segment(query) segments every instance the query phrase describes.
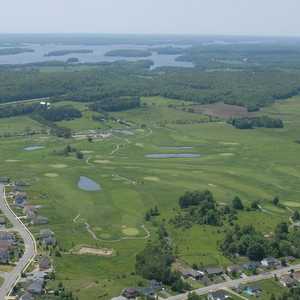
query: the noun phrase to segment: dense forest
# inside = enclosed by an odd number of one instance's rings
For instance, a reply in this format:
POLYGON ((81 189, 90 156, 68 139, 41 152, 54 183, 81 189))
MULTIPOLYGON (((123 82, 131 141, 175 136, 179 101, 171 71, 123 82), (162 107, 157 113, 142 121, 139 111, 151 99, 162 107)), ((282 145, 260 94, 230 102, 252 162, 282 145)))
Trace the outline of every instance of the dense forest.
POLYGON ((268 117, 269 116, 260 116, 258 117, 238 118, 233 118, 228 121, 230 124, 239 129, 250 129, 262 127, 267 128, 283 128, 284 126, 283 122, 281 119, 268 117))
MULTIPOLYGON (((203 104, 222 101, 228 104, 234 104, 247 107, 250 111, 254 111, 279 99, 283 99, 298 94, 300 87, 300 44, 270 44, 266 43, 257 45, 246 44, 208 45, 195 45, 188 47, 171 46, 151 48, 152 50, 162 54, 180 54, 179 59, 193 62, 196 66, 195 68, 164 67, 151 69, 154 63, 150 60, 142 60, 135 62, 120 61, 111 63, 76 64, 77 68, 72 70, 71 62, 78 62, 78 60, 63 62, 54 61, 21 65, 0 66, 0 102, 5 102, 44 97, 52 97, 59 101, 65 99, 79 101, 96 101, 106 97, 162 96, 177 99, 197 102, 203 104), (60 68, 54 68, 49 72, 42 68, 51 66, 60 68)), ((113 55, 117 55, 142 56, 152 54, 149 50, 131 49, 114 50, 113 55), (127 53, 120 54, 120 50, 127 53)), ((53 54, 58 55, 69 54, 71 50, 62 50, 53 54)), ((69 37, 70 44, 74 41, 69 37)), ((6 51, 13 48, 7 48, 2 51, 6 51)))
POLYGON ((157 239, 148 242, 143 250, 136 255, 136 266, 135 264, 136 273, 140 275, 144 278, 150 280, 156 280, 165 284, 171 286, 172 290, 178 292, 183 292, 190 289, 189 284, 183 281, 180 274, 172 270, 172 264, 175 260, 174 251, 167 231, 163 224, 159 228, 157 233, 158 237, 157 239))
POLYGON ((77 101, 95 101, 104 97, 139 96, 160 95, 166 97, 191 101, 199 103, 211 103, 221 101, 230 104, 235 104, 250 107, 256 106, 260 107, 271 103, 278 99, 283 99, 297 94, 300 87, 300 73, 293 73, 276 71, 248 72, 226 72, 220 71, 206 72, 196 69, 164 68, 160 70, 148 71, 152 61, 140 61, 135 63, 121 62, 99 65, 95 68, 74 72, 55 71, 51 72, 41 72, 37 69, 14 70, 0 69, 0 101, 5 102, 44 97, 60 97, 56 100, 71 99, 77 101))
POLYGON ((65 120, 69 120, 77 118, 80 118, 82 115, 82 113, 78 110, 73 107, 68 105, 68 106, 53 107, 49 109, 43 110, 39 112, 39 115, 46 120, 49 121, 55 122, 65 120))
POLYGON ((128 110, 134 108, 140 107, 140 99, 139 97, 125 98, 126 97, 120 98, 107 97, 100 100, 89 105, 90 110, 97 112, 101 112, 105 111, 106 112, 121 111, 128 110))
POLYGON ((44 56, 50 57, 53 56, 62 56, 70 54, 86 54, 93 53, 93 50, 85 49, 71 49, 67 50, 57 50, 46 53, 44 56))
POLYGON ((276 228, 273 238, 266 238, 263 234, 259 232, 252 226, 248 226, 240 227, 237 225, 232 229, 228 231, 224 240, 221 246, 221 250, 228 256, 233 256, 237 254, 247 257, 252 260, 257 261, 269 256, 279 257, 288 256, 300 257, 300 230, 297 228, 289 228, 288 223, 279 223, 276 228))

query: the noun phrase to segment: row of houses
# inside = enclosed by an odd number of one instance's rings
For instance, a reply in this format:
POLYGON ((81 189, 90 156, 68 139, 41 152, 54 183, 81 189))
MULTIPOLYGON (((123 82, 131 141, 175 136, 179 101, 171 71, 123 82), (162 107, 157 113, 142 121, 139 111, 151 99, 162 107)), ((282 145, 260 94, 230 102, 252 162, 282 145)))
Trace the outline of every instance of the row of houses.
MULTIPOLYGON (((278 268, 282 266, 281 261, 273 257, 267 257, 260 261, 256 262, 257 261, 251 261, 243 264, 237 265, 239 264, 228 266, 227 268, 217 267, 211 267, 205 268, 201 270, 196 270, 189 267, 177 266, 177 270, 181 273, 184 278, 191 278, 196 280, 200 280, 205 277, 212 278, 212 277, 221 276, 224 274, 232 275, 233 274, 239 274, 244 272, 257 270, 260 269, 273 269, 278 268)), ((290 256, 283 259, 288 263, 292 262, 295 258, 290 256)))
POLYGON ((10 262, 13 250, 16 246, 16 238, 14 234, 15 233, 12 233, 4 231, 0 231, 0 264, 7 264, 10 262))
POLYGON ((53 272, 52 264, 50 258, 47 256, 40 256, 38 259, 38 268, 33 271, 29 273, 26 273, 25 276, 20 283, 22 287, 22 289, 21 287, 22 292, 19 299, 22 300, 32 300, 41 295, 44 293, 45 286, 50 273, 53 272))
POLYGON ((15 184, 12 189, 10 196, 14 198, 14 204, 17 208, 22 209, 23 212, 30 224, 35 225, 44 225, 49 223, 49 222, 47 217, 41 216, 38 214, 38 210, 39 206, 30 205, 28 201, 28 196, 26 192, 24 190, 23 186, 17 185, 15 184))

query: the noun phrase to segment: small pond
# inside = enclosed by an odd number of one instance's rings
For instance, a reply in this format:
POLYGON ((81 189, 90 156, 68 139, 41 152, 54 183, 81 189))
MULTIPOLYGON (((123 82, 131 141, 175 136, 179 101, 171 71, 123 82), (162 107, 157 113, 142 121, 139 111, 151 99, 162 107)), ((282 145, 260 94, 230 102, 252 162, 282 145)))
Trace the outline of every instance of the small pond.
POLYGON ((144 156, 147 158, 159 159, 162 158, 193 158, 200 157, 200 154, 185 153, 181 153, 173 154, 169 153, 171 154, 148 154, 144 156))
POLYGON ((80 189, 86 191, 99 191, 101 190, 101 186, 97 183, 91 179, 87 177, 83 176, 80 176, 78 183, 79 190, 80 189))
POLYGON ((28 146, 23 149, 26 151, 31 151, 43 149, 46 148, 44 146, 36 145, 31 145, 33 146, 28 146))

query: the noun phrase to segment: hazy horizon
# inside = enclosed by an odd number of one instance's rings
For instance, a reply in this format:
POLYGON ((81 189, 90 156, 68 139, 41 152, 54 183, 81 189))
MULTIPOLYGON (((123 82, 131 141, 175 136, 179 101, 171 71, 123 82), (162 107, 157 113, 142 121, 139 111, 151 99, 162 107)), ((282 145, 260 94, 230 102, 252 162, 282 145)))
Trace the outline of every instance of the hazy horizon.
POLYGON ((24 34, 29 33, 62 34, 60 33, 77 34, 83 33, 90 34, 103 34, 184 35, 253 36, 280 36, 299 37, 300 20, 297 15, 300 8, 300 2, 296 0, 277 1, 265 0, 229 0, 222 2, 218 0, 191 0, 187 1, 179 0, 166 0, 162 1, 156 0, 130 0, 126 1, 120 0, 101 1, 93 0, 79 0, 75 2, 70 0, 27 0, 23 2, 16 0, 11 0, 2 4, 0 15, 0 34, 24 34))

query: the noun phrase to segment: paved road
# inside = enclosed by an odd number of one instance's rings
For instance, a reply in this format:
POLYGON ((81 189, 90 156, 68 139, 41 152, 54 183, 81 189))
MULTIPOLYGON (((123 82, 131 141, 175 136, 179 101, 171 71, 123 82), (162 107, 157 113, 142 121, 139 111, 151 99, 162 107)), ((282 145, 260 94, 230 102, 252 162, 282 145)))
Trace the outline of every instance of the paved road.
POLYGON ((48 100, 51 98, 47 97, 43 97, 41 98, 37 98, 31 99, 21 100, 9 102, 0 103, 0 106, 4 106, 14 104, 18 104, 27 103, 41 101, 48 100))
MULTIPOLYGON (((217 284, 212 285, 194 290, 198 295, 204 295, 210 292, 215 291, 222 289, 232 288, 237 287, 241 284, 247 284, 258 281, 272 278, 276 275, 279 277, 288 273, 292 269, 296 271, 300 271, 300 264, 299 264, 291 266, 287 267, 286 267, 276 270, 264 273, 257 275, 251 276, 241 279, 232 280, 217 284)), ((183 300, 187 299, 188 293, 183 293, 185 294, 181 294, 167 298, 167 300, 183 300)))
POLYGON ((20 234, 24 241, 25 247, 24 255, 22 257, 18 262, 14 269, 10 272, 5 274, 4 282, 0 289, 0 300, 4 299, 9 294, 16 283, 19 279, 24 269, 32 260, 36 255, 37 251, 36 248, 36 244, 33 236, 21 221, 17 217, 7 204, 4 194, 4 186, 0 183, 0 209, 6 216, 9 220, 13 226, 13 229, 20 234))

